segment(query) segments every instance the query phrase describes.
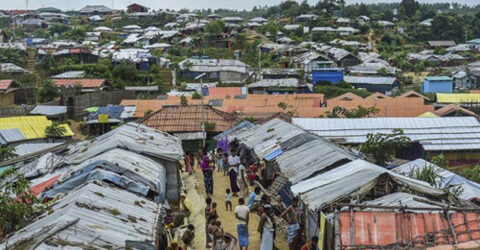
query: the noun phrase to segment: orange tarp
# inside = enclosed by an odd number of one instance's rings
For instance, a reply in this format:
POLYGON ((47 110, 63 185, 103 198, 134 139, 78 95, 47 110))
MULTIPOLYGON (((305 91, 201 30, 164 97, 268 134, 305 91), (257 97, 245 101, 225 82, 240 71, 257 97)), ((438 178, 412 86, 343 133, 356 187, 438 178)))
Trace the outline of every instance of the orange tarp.
POLYGON ((388 212, 374 212, 370 211, 358 212, 353 212, 353 228, 351 226, 351 211, 339 212, 341 237, 341 243, 343 248, 364 246, 386 246, 397 245, 407 247, 423 247, 439 245, 448 245, 476 240, 480 239, 480 226, 479 222, 480 218, 478 213, 470 212, 463 213, 459 212, 450 214, 451 218, 451 225, 446 217, 441 213, 403 213, 403 224, 402 221, 402 213, 388 212), (453 226, 456 236, 450 232, 453 226), (353 230, 354 240, 350 238, 353 230))

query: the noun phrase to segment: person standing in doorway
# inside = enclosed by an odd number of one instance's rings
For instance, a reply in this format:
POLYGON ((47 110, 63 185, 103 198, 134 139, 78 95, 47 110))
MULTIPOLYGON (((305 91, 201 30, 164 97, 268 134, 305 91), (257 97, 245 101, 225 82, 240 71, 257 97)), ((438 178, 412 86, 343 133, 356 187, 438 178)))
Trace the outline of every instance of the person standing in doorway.
POLYGON ((235 209, 235 216, 237 220, 237 230, 240 249, 240 250, 244 249, 247 250, 249 245, 248 222, 249 224, 249 207, 245 205, 245 203, 244 198, 240 197, 239 200, 239 204, 235 209))
POLYGON ((232 150, 231 154, 228 159, 229 170, 228 171, 230 182, 231 189, 233 193, 233 196, 237 197, 237 194, 240 190, 237 183, 238 167, 240 163, 240 159, 239 158, 236 154, 236 152, 232 150))

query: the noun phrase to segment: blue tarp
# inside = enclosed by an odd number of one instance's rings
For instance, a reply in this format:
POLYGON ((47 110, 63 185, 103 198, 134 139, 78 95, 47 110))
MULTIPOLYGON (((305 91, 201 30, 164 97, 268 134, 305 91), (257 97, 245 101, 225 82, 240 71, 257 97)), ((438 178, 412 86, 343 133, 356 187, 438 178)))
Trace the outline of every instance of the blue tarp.
POLYGON ((131 192, 147 196, 149 188, 124 176, 117 174, 113 172, 107 171, 100 169, 95 169, 95 170, 87 172, 71 178, 62 183, 53 185, 53 188, 44 193, 42 196, 51 198, 55 197, 59 193, 67 193, 79 186, 92 180, 105 181, 112 183, 118 186, 131 192))
POLYGON ((282 149, 280 148, 279 148, 275 150, 264 157, 265 160, 270 161, 283 153, 282 149))

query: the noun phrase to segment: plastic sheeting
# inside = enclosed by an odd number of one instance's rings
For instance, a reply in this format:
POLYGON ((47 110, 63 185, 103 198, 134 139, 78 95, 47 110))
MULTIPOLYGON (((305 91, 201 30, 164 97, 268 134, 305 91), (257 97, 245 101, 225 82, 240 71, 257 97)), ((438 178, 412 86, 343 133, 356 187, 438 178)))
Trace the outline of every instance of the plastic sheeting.
POLYGON ((480 184, 469 180, 461 176, 449 171, 442 168, 422 159, 418 159, 413 161, 409 162, 394 169, 392 171, 403 175, 408 176, 416 171, 421 170, 427 167, 431 167, 435 169, 438 175, 443 178, 436 178, 437 185, 441 188, 456 188, 460 186, 463 191, 462 191, 459 197, 463 199, 480 198, 480 184))
POLYGON ((428 183, 410 178, 397 174, 371 163, 361 160, 355 160, 322 174, 298 183, 290 188, 294 195, 298 195, 311 210, 315 210, 339 200, 352 196, 353 199, 357 194, 362 195, 373 188, 378 177, 383 174, 388 174, 395 182, 408 187, 412 190, 433 196, 440 196, 446 194, 441 190, 432 188, 428 183))
MULTIPOLYGON (((53 228, 72 222, 79 219, 76 223, 64 229, 54 233, 49 238, 50 242, 62 241, 66 248, 124 249, 126 240, 145 241, 153 242, 157 213, 159 209, 159 205, 149 200, 124 190, 102 184, 89 183, 80 187, 54 203, 50 210, 36 221, 14 234, 4 243, 0 245, 1 249, 24 240, 46 236, 49 232, 53 232, 53 228)), ((48 242, 43 242, 38 248, 43 249, 54 249, 58 246, 48 245, 48 242)))
POLYGON ((179 160, 183 158, 183 150, 179 139, 164 132, 158 131, 142 125, 134 123, 128 123, 99 137, 95 140, 91 141, 85 141, 74 146, 70 151, 70 156, 67 162, 74 164, 78 164, 95 156, 102 153, 115 148, 123 148, 128 150, 134 152, 168 160, 175 161, 179 160))
POLYGON ((148 187, 159 194, 161 200, 163 201, 166 192, 167 172, 165 167, 161 164, 147 157, 122 149, 113 149, 92 158, 78 165, 67 167, 69 169, 63 175, 62 182, 74 174, 85 173, 93 170, 99 168, 119 174, 148 187))
POLYGON ((337 146, 329 142, 317 137, 316 139, 284 152, 277 158, 277 162, 282 172, 289 180, 293 184, 295 184, 310 177, 317 172, 321 171, 341 161, 350 161, 356 159, 353 155, 337 146))
POLYGON ((107 181, 112 183, 122 188, 134 193, 140 194, 146 196, 148 193, 149 188, 124 176, 116 174, 116 173, 99 169, 95 169, 95 170, 79 174, 68 179, 65 182, 55 185, 49 190, 44 194, 44 196, 52 198, 56 196, 59 193, 67 193, 81 185, 88 182, 95 180, 103 181, 107 181))

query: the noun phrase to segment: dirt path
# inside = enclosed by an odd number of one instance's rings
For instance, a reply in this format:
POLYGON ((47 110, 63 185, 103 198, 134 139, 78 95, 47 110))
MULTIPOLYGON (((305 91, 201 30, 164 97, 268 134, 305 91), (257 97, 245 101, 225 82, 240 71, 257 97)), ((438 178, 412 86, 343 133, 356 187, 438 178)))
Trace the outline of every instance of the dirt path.
MULTIPOLYGON (((205 205, 205 194, 203 180, 203 176, 199 168, 195 167, 195 175, 186 177, 185 181, 187 192, 187 196, 194 208, 194 210, 190 219, 196 228, 195 249, 205 249, 205 219, 203 214, 205 205)), ((234 211, 226 211, 224 201, 225 190, 230 187, 228 176, 223 176, 223 173, 219 172, 214 172, 214 190, 213 201, 218 204, 217 210, 219 215, 219 218, 225 231, 237 237, 236 222, 234 211)), ((261 242, 260 235, 257 231, 259 220, 259 216, 251 213, 249 227, 250 236, 249 240, 250 242, 249 249, 260 249, 261 242)), ((284 237, 277 237, 274 244, 280 249, 288 249, 288 247, 284 237)), ((238 204, 238 199, 234 198, 233 201, 233 210, 238 204)))

